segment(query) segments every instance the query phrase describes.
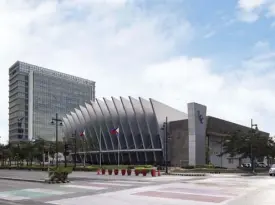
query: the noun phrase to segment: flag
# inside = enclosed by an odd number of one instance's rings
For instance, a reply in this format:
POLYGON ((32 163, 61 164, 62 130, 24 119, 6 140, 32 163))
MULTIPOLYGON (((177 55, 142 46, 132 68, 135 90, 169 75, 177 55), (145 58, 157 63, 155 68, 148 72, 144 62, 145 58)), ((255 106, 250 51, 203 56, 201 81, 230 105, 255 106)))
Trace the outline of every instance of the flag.
POLYGON ((82 137, 85 137, 86 136, 85 131, 84 129, 84 131, 80 133, 81 138, 82 137))
POLYGON ((119 134, 119 128, 115 128, 111 130, 110 133, 113 134, 119 134))

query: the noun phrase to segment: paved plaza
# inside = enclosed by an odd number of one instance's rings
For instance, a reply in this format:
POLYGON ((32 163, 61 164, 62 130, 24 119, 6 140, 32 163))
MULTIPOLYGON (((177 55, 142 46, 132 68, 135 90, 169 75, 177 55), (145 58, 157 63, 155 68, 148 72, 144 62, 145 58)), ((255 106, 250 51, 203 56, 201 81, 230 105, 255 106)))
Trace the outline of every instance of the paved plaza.
POLYGON ((170 205, 257 205, 275 205, 275 178, 267 176, 262 176, 244 177, 237 175, 211 175, 204 177, 198 177, 164 176, 159 177, 111 176, 98 176, 97 180, 94 175, 90 179, 73 181, 67 184, 48 184, 25 182, 2 180, 0 182, 0 204, 27 205, 91 205, 100 205, 109 203, 115 205, 140 205, 147 204, 170 205))

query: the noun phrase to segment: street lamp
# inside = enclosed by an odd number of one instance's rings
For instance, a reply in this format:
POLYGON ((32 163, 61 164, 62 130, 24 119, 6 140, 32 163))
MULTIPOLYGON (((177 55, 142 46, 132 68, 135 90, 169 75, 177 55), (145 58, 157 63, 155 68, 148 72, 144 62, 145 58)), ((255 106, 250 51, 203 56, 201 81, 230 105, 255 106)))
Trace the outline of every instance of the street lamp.
POLYGON ((55 118, 52 118, 51 124, 56 126, 56 169, 58 166, 58 126, 63 126, 62 120, 58 118, 58 114, 57 112, 55 118))
POLYGON ((20 134, 20 136, 22 139, 26 137, 24 135, 25 125, 25 121, 24 124, 24 128, 22 128, 22 124, 24 119, 26 118, 24 117, 19 118, 17 119, 18 123, 18 130, 20 134))
POLYGON ((163 127, 160 129, 164 131, 165 147, 164 146, 165 150, 164 148, 165 156, 165 173, 168 174, 168 119, 166 116, 166 120, 163 124, 163 127))
MULTIPOLYGON (((252 173, 256 172, 255 171, 255 162, 253 154, 253 145, 252 140, 251 138, 250 148, 250 152, 252 164, 251 165, 252 169, 252 173)), ((253 124, 253 119, 251 119, 251 133, 253 137, 254 130, 256 131, 258 130, 258 126, 257 124, 253 124)))

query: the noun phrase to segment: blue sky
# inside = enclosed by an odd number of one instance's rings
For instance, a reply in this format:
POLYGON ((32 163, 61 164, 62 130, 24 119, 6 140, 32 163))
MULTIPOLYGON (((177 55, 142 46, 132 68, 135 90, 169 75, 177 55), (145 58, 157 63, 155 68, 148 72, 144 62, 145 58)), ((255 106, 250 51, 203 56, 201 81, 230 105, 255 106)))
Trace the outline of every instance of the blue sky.
MULTIPOLYGON (((251 117, 264 130, 275 134, 274 122, 275 116, 275 68, 274 36, 275 32, 275 4, 273 0, 150 0, 137 1, 119 0, 72 0, 68 1, 54 0, 17 0, 13 1, 0 1, 0 64, 1 68, 0 73, 1 91, 4 96, 8 96, 8 72, 7 68, 17 60, 23 61, 86 78, 96 81, 96 97, 125 96, 141 96, 145 98, 150 97, 168 104, 182 111, 186 111, 186 103, 193 101, 207 105, 209 115, 215 116, 249 126, 251 117)), ((0 133, 2 141, 8 138, 8 97, 0 101, 0 133)))

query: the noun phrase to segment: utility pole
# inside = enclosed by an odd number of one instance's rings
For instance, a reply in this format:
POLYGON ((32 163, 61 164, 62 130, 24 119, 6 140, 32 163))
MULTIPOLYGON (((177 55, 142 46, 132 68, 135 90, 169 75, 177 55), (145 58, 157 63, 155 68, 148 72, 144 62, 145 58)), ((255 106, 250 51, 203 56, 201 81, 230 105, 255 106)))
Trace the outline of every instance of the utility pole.
POLYGON ((255 173, 255 162, 253 154, 253 145, 254 131, 257 131, 258 129, 258 128, 257 124, 253 124, 253 119, 251 119, 251 132, 250 147, 250 152, 251 160, 252 164, 251 162, 252 173, 255 173))
POLYGON ((165 173, 168 174, 168 117, 166 117, 165 128, 165 173))

